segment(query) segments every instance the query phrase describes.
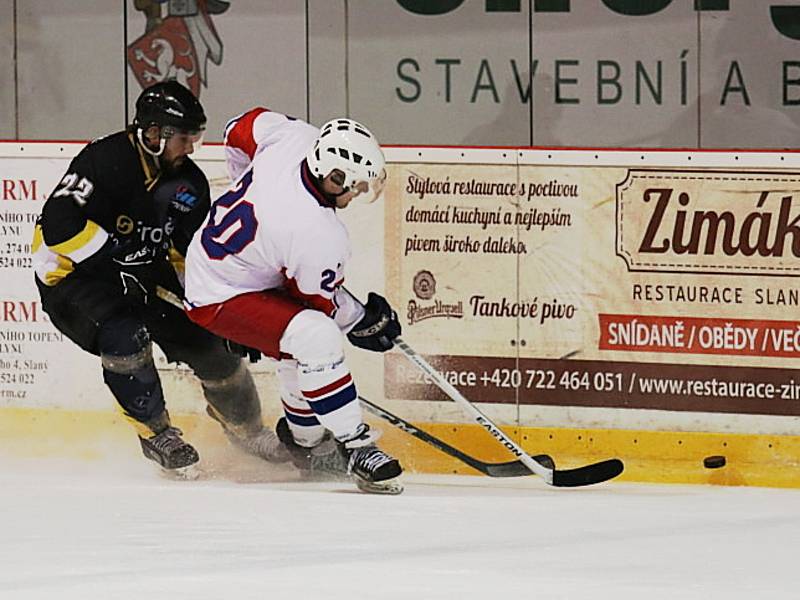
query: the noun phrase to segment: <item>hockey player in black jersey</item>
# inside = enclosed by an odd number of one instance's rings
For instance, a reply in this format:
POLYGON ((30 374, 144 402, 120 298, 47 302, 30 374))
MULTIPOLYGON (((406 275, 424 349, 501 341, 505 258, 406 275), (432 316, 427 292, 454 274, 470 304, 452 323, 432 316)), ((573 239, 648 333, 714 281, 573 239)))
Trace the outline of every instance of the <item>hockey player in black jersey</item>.
POLYGON ((191 322, 182 311, 159 297, 159 288, 182 297, 182 266, 188 243, 209 212, 209 183, 189 156, 201 141, 206 119, 202 106, 190 91, 173 80, 146 88, 137 100, 134 123, 123 131, 95 140, 82 149, 46 202, 35 229, 33 247, 36 281, 44 308, 55 326, 84 350, 100 357, 104 381, 137 431, 144 455, 169 470, 187 468, 198 461, 198 453, 171 424, 152 354, 152 341, 158 344, 169 360, 187 363, 201 382, 209 414, 220 423, 230 440, 252 454, 271 461, 287 461, 290 456, 272 431, 262 425, 259 399, 252 378, 240 357, 227 351, 224 341, 191 322))

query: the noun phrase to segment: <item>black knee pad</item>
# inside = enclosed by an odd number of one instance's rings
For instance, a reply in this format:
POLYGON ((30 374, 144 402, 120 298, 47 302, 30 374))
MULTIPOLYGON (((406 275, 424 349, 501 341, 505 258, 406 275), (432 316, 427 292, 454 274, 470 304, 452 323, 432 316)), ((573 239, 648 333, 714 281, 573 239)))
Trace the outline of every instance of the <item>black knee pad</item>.
POLYGON ((98 345, 100 350, 104 380, 120 405, 128 415, 138 421, 147 422, 160 415, 166 409, 159 377, 152 358, 152 347, 147 330, 140 321, 132 317, 123 317, 108 321, 98 332, 98 345))

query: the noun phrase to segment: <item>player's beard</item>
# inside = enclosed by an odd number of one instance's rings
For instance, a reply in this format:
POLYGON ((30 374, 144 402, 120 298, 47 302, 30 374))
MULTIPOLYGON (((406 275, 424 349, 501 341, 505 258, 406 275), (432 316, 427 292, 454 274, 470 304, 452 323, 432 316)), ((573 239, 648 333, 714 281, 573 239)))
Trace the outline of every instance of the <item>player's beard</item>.
POLYGON ((168 175, 177 173, 182 165, 184 164, 186 157, 182 156, 169 158, 162 156, 160 163, 161 170, 168 175))
POLYGON ((335 208, 338 206, 336 201, 338 196, 334 194, 329 193, 322 189, 322 184, 315 186, 317 190, 322 196, 325 200, 327 205, 330 207, 335 208))

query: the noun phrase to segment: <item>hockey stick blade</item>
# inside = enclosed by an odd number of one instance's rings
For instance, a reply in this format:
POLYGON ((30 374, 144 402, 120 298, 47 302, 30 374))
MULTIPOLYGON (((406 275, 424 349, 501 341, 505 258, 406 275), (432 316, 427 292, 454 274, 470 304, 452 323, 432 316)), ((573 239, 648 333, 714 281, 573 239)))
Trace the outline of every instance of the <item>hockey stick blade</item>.
MULTIPOLYGON (((466 454, 436 437, 416 427, 410 423, 362 397, 358 396, 362 404, 372 414, 379 417, 412 436, 488 476, 497 478, 529 476, 533 474, 530 469, 518 460, 500 463, 488 463, 466 454)), ((531 457, 547 468, 554 468, 554 464, 550 456, 543 454, 531 457)))
POLYGON ((612 459, 570 470, 560 471, 539 464, 464 396, 420 355, 399 336, 394 339, 395 346, 416 366, 422 371, 451 399, 467 411, 476 423, 480 425, 501 444, 513 454, 533 473, 539 476, 549 485, 557 487, 577 487, 591 485, 606 481, 620 474, 624 467, 620 459, 612 459))
POLYGON ((575 469, 559 470, 554 470, 552 485, 556 487, 578 487, 591 485, 603 482, 611 479, 617 476, 623 472, 624 466, 621 460, 617 459, 611 459, 583 466, 575 469))

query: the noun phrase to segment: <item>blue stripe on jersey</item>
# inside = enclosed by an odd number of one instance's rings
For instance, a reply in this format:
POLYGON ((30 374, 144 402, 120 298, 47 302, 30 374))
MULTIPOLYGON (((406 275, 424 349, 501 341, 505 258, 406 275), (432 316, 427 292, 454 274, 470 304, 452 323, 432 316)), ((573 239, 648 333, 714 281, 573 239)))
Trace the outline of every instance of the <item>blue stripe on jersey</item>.
POLYGON ((338 392, 334 394, 318 400, 306 399, 314 412, 319 415, 326 415, 342 407, 351 402, 356 400, 357 394, 355 384, 351 384, 338 392))
POLYGON ((286 419, 290 422, 296 425, 301 426, 307 427, 316 426, 320 424, 320 423, 316 416, 300 416, 287 412, 285 412, 286 419))
POLYGON ((228 121, 224 128, 223 140, 227 139, 228 135, 230 131, 239 121, 246 113, 235 117, 228 121))

